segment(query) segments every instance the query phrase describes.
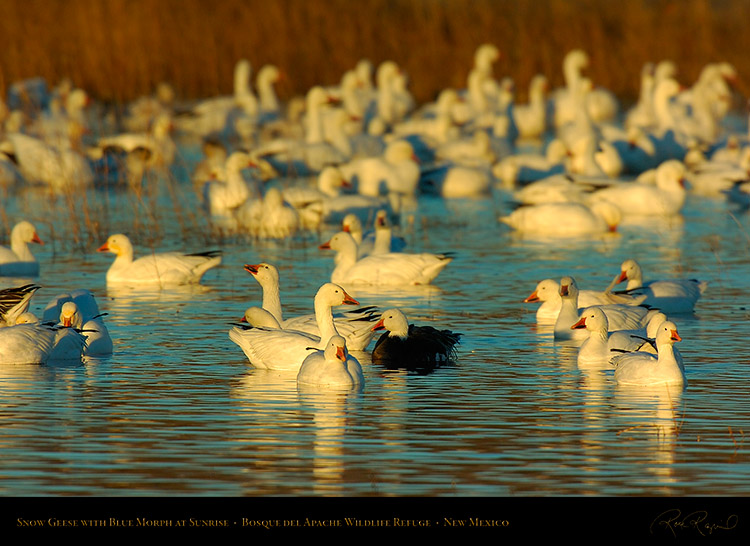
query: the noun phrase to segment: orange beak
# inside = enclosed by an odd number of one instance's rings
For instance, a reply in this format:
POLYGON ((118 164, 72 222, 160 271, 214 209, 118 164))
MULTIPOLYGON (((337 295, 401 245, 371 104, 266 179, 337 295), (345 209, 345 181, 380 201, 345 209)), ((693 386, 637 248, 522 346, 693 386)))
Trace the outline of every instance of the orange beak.
POLYGON ((618 278, 617 283, 620 283, 626 280, 627 280, 627 272, 623 270, 618 278))
POLYGON ((525 304, 526 303, 538 302, 539 298, 536 290, 530 294, 527 298, 523 300, 525 304))
POLYGON ((44 245, 44 243, 39 237, 37 233, 35 232, 31 240, 31 242, 38 243, 36 244, 44 245))
POLYGON ((105 252, 109 251, 109 248, 107 243, 105 243, 96 250, 99 252, 105 252))
POLYGON ((347 361, 346 360, 346 355, 344 347, 337 347, 336 354, 336 358, 343 362, 347 361))
POLYGON ((585 317, 581 317, 576 323, 571 326, 571 329, 582 329, 586 327, 585 317))
POLYGON ((254 275, 258 273, 259 266, 255 265, 245 264, 243 268, 246 271, 254 275))
POLYGON ((354 305, 359 305, 359 303, 356 299, 352 298, 349 294, 344 291, 344 299, 343 303, 345 304, 354 305))
POLYGON ((63 317, 63 326, 66 327, 70 327, 72 323, 71 318, 69 317, 63 317))
POLYGON ((676 342, 682 341, 682 339, 676 330, 671 330, 671 339, 676 342))
POLYGON ((560 290, 560 295, 563 296, 567 296, 569 293, 568 289, 568 285, 561 285, 560 290))
POLYGON ((330 242, 331 241, 319 245, 318 249, 319 248, 321 250, 327 250, 331 249, 330 242))
POLYGON ((384 324, 384 319, 380 319, 371 329, 372 331, 376 331, 380 330, 385 329, 384 324))

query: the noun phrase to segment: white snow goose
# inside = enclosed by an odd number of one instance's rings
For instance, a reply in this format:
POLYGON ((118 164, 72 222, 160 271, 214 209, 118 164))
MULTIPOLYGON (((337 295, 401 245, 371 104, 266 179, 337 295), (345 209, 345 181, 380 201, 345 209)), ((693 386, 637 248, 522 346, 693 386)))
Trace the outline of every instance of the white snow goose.
POLYGON ((306 357, 299 370, 297 377, 298 384, 324 387, 349 388, 364 385, 364 375, 359 361, 348 353, 345 339, 341 336, 333 335, 324 350, 315 351, 306 357))
POLYGON ((498 218, 501 222, 506 224, 522 236, 529 237, 554 238, 570 238, 601 235, 615 232, 622 218, 622 214, 617 206, 608 202, 596 203, 590 206, 581 203, 571 202, 562 202, 523 206, 516 209, 508 215, 498 218))
POLYGON ((615 368, 614 378, 619 385, 639 386, 678 385, 687 386, 687 381, 683 364, 675 355, 674 343, 682 340, 674 323, 670 321, 664 321, 660 326, 656 336, 656 343, 658 355, 641 351, 614 356, 611 361, 615 368))
POLYGON ((347 214, 342 221, 342 230, 351 234, 357 244, 358 250, 358 255, 360 258, 374 253, 393 252, 401 252, 406 246, 406 242, 404 238, 393 235, 393 231, 390 226, 387 211, 382 209, 377 212, 375 221, 376 229, 363 232, 362 222, 357 214, 347 214), (378 224, 381 224, 381 230, 377 229, 378 224))
POLYGON ((72 328, 83 335, 86 339, 86 346, 84 351, 84 355, 91 356, 98 356, 109 355, 113 353, 113 343, 101 314, 91 317, 84 317, 74 301, 68 301, 62 304, 59 319, 59 325, 68 328, 72 328))
POLYGON ((694 279, 683 279, 659 280, 644 282, 642 269, 639 263, 633 259, 627 259, 621 265, 621 271, 615 279, 615 284, 627 281, 625 293, 632 295, 646 295, 644 304, 658 309, 667 314, 692 313, 697 302, 707 287, 707 282, 694 279))
POLYGON ((206 272, 221 263, 221 251, 211 251, 193 254, 185 254, 177 252, 169 252, 155 253, 135 259, 132 243, 125 234, 114 234, 97 250, 101 252, 111 252, 117 256, 107 272, 106 277, 106 283, 132 285, 151 285, 166 286, 198 283, 206 272))
POLYGON ((39 275, 39 264, 28 247, 28 243, 44 244, 38 235, 34 226, 29 221, 21 221, 15 225, 11 232, 10 243, 10 248, 2 246, 0 246, 0 276, 7 276, 22 277, 29 276, 35 276, 39 275))
POLYGON ((28 311, 31 299, 34 294, 41 286, 34 284, 27 284, 22 286, 9 288, 0 290, 0 327, 15 325, 19 316, 28 311))
POLYGON ((0 364, 45 364, 58 361, 68 361, 75 360, 80 361, 85 347, 85 337, 73 329, 57 327, 39 323, 32 314, 27 312, 21 316, 22 323, 0 329, 0 364))
POLYGON ((333 318, 332 307, 344 304, 355 305, 360 304, 340 286, 332 283, 325 283, 317 292, 314 301, 315 313, 320 335, 314 335, 300 331, 275 328, 267 328, 238 325, 229 330, 229 338, 241 348, 251 364, 257 368, 292 371, 298 371, 302 363, 309 354, 311 349, 324 349, 331 337, 338 334, 333 318))
MULTIPOLYGON (((525 299, 523 303, 541 303, 536 312, 537 322, 547 322, 556 320, 560 311, 562 300, 560 296, 560 283, 553 279, 544 279, 538 283, 533 292, 525 299)), ((629 305, 639 305, 645 300, 645 296, 632 296, 625 294, 615 294, 608 290, 601 291, 589 290, 579 290, 578 304, 580 309, 596 305, 620 304, 629 305)))
POLYGON ((358 253, 357 244, 349 233, 343 231, 334 235, 328 242, 322 244, 318 247, 323 250, 328 249, 337 251, 336 264, 331 276, 331 281, 343 284, 393 285, 423 285, 431 283, 454 258, 448 254, 416 253, 395 252, 368 256, 358 260, 358 253))
POLYGON ((655 184, 639 182, 620 182, 593 192, 589 198, 588 202, 592 203, 604 201, 617 205, 624 215, 647 216, 669 216, 677 214, 681 211, 686 199, 685 179, 686 171, 685 165, 680 160, 669 160, 662 163, 656 168, 655 178, 655 184))
MULTIPOLYGON (((599 307, 591 307, 584 310, 579 320, 571 326, 571 329, 585 329, 589 334, 580 347, 577 358, 578 364, 582 365, 594 363, 607 363, 618 352, 630 352, 638 350, 645 342, 644 336, 645 332, 641 329, 635 330, 621 330, 610 332, 606 314, 599 307)), ((660 317, 660 321, 665 320, 660 317)))
POLYGON ((456 347, 460 342, 461 334, 446 330, 440 330, 431 326, 422 326, 410 325, 405 314, 398 309, 393 308, 384 312, 380 320, 373 326, 373 330, 388 330, 377 341, 372 354, 372 362, 390 369, 403 368, 413 370, 428 371, 443 363, 454 360, 456 356, 456 347))
MULTIPOLYGON (((278 269, 271 264, 265 263, 258 264, 248 264, 244 266, 245 271, 251 273, 262 289, 262 308, 269 312, 276 320, 280 328, 300 331, 319 336, 320 332, 317 319, 315 314, 307 314, 284 319, 282 311, 279 274, 278 269)), ((349 311, 333 313, 333 318, 337 330, 347 341, 347 346, 354 351, 361 351, 365 350, 374 336, 371 328, 377 308, 373 307, 362 307, 349 311)))
MULTIPOLYGON (((579 291, 575 280, 568 275, 560 279, 561 308, 554 326, 554 339, 569 339, 582 340, 589 336, 585 330, 570 328, 580 319, 581 311, 578 302, 579 291)), ((644 328, 653 315, 659 312, 650 310, 646 307, 620 304, 610 304, 599 306, 606 315, 608 320, 608 331, 625 330, 635 330, 644 328)))

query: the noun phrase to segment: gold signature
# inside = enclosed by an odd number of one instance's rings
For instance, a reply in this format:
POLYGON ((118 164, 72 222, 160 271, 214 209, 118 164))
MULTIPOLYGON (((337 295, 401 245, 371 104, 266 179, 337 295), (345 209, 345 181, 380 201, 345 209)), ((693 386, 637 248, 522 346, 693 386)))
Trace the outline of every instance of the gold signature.
POLYGON ((691 512, 685 515, 678 509, 671 509, 664 512, 654 519, 650 527, 650 533, 654 535, 654 531, 660 528, 669 531, 676 537, 678 532, 687 531, 692 531, 696 532, 702 536, 707 536, 719 530, 725 531, 734 529, 738 524, 738 516, 735 514, 730 515, 724 520, 719 520, 709 521, 709 516, 707 511, 700 510, 691 512))

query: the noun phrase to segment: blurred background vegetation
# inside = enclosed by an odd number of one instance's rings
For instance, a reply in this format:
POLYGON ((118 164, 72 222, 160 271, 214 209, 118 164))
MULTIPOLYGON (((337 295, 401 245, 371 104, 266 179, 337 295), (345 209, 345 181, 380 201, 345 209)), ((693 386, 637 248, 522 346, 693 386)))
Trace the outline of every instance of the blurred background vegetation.
POLYGON ((476 46, 488 42, 498 46, 503 56, 495 66, 495 77, 512 76, 521 99, 533 74, 544 73, 554 88, 562 83, 561 63, 566 51, 581 47, 589 53, 591 62, 587 73, 597 85, 607 87, 627 101, 637 97, 640 71, 645 62, 669 59, 677 63, 681 83, 692 84, 705 63, 728 60, 740 73, 739 92, 747 97, 750 68, 750 0, 1 0, 0 90, 4 93, 12 82, 41 75, 53 85, 66 77, 98 99, 122 103, 152 92, 159 81, 171 82, 180 98, 187 99, 231 93, 234 63, 242 57, 251 61, 254 71, 269 62, 280 67, 287 77, 277 90, 282 99, 303 93, 314 84, 334 84, 363 56, 376 64, 387 59, 395 60, 410 75, 410 89, 420 103, 433 98, 444 87, 464 88, 476 46))

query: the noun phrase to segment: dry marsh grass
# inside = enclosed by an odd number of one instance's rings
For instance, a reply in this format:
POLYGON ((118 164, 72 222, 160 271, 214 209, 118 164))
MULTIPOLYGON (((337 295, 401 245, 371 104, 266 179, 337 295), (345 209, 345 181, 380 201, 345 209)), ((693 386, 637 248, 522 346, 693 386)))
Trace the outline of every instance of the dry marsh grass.
MULTIPOLYGON (((67 77, 99 99, 121 103, 152 91, 159 81, 170 82, 183 100, 230 92, 233 66, 240 57, 250 59, 255 70, 265 63, 276 63, 287 75, 278 92, 284 99, 304 92, 314 84, 333 84, 363 56, 377 63, 387 59, 396 60, 411 76, 410 88, 419 101, 430 100, 442 87, 463 87, 477 46, 488 41, 498 46, 503 56, 494 68, 496 76, 512 76, 522 97, 533 74, 546 73, 554 86, 562 83, 561 64, 564 53, 579 46, 591 55, 589 74, 596 84, 608 87, 627 100, 637 95, 640 69, 645 62, 671 59, 677 63, 683 83, 693 83, 701 67, 712 60, 733 62, 742 77, 750 72, 750 33, 746 32, 750 3, 743 0, 441 0, 0 0, 4 15, 0 20, 4 46, 0 51, 0 90, 21 79, 42 75, 53 84, 67 77)), ((738 91, 748 95, 747 79, 743 79, 738 91)))

